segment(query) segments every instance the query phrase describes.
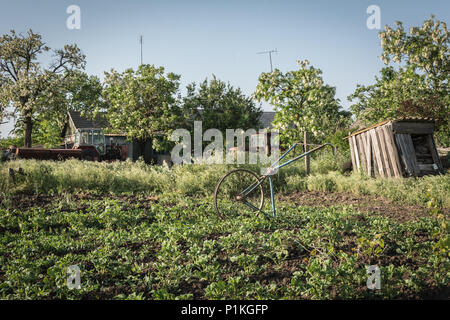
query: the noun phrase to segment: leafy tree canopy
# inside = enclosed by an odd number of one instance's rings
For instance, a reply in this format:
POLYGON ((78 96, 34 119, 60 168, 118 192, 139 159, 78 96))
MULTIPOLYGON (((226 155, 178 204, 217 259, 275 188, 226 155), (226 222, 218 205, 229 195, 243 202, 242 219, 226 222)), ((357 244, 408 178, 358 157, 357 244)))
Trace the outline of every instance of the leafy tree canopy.
POLYGON ((127 69, 122 74, 114 70, 105 73, 105 82, 104 97, 108 105, 106 116, 113 129, 126 133, 130 139, 136 139, 142 141, 149 139, 153 139, 153 145, 156 150, 163 150, 166 146, 172 130, 177 128, 182 118, 181 109, 179 106, 178 93, 180 76, 173 73, 165 73, 164 68, 146 64, 141 66, 135 71, 132 69, 127 69), (162 135, 162 139, 157 138, 162 135))
POLYGON ((187 85, 187 93, 183 100, 183 106, 186 118, 190 128, 192 129, 193 121, 202 121, 202 128, 204 131, 211 128, 215 128, 225 133, 225 129, 242 129, 246 130, 252 128, 259 129, 259 119, 262 113, 261 108, 256 106, 252 98, 244 95, 240 88, 235 88, 229 84, 217 79, 214 75, 211 80, 206 79, 198 86, 194 83, 187 85))
POLYGON ((326 135, 334 133, 336 129, 343 126, 349 120, 350 113, 340 110, 339 100, 335 98, 335 88, 328 85, 324 84, 322 77, 322 71, 309 65, 309 60, 298 61, 298 70, 290 71, 283 73, 277 69, 270 73, 261 73, 258 84, 254 95, 257 101, 265 100, 271 103, 275 108, 276 113, 274 121, 274 127, 279 130, 281 142, 286 145, 290 145, 301 139, 303 131, 312 132, 317 141, 323 139, 326 135))
POLYGON ((411 27, 408 35, 401 22, 396 22, 396 28, 385 27, 385 31, 379 33, 383 51, 381 58, 387 66, 380 71, 381 75, 375 78, 375 84, 367 86, 358 85, 354 93, 347 98, 354 103, 351 108, 357 118, 367 125, 379 121, 407 116, 416 117, 426 117, 436 119, 438 141, 442 144, 450 144, 450 123, 449 74, 450 70, 449 57, 449 35, 446 24, 432 16, 419 27, 411 27))
POLYGON ((18 34, 13 30, 6 34, 0 37, 0 101, 1 109, 10 106, 14 108, 14 114, 18 115, 18 120, 24 127, 24 142, 25 146, 29 147, 33 144, 31 139, 34 124, 39 121, 36 116, 42 112, 40 108, 44 105, 41 102, 46 100, 48 95, 51 95, 52 89, 59 86, 61 81, 65 78, 64 74, 69 74, 71 70, 85 67, 85 57, 76 45, 65 45, 63 49, 58 49, 53 51, 53 60, 48 67, 43 67, 39 61, 40 56, 51 50, 42 40, 41 35, 35 33, 30 29, 26 35, 18 34))

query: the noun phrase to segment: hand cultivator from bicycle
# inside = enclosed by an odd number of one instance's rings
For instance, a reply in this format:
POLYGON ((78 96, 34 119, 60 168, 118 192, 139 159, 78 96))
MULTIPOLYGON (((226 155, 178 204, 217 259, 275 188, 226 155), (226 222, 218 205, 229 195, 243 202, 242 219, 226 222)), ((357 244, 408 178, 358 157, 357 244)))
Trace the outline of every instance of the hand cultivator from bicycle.
POLYGON ((241 168, 232 170, 223 176, 219 181, 215 189, 214 196, 214 203, 217 214, 221 218, 230 214, 242 214, 255 213, 258 215, 260 212, 267 216, 269 215, 262 210, 264 203, 264 196, 263 183, 267 177, 269 181, 272 210, 272 216, 276 216, 273 182, 272 176, 279 169, 290 164, 323 148, 328 145, 334 149, 333 145, 329 143, 324 144, 319 146, 292 159, 280 164, 280 161, 288 155, 300 142, 297 142, 292 146, 277 160, 267 169, 266 173, 260 176, 250 170, 241 168))

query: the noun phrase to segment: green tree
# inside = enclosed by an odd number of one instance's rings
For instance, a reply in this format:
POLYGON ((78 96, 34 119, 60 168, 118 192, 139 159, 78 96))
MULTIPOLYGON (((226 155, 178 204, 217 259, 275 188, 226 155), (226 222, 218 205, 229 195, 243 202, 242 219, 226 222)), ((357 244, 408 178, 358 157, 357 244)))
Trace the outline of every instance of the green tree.
POLYGON ((381 44, 383 51, 381 58, 387 66, 381 70, 381 77, 376 77, 375 84, 367 86, 358 85, 354 93, 347 98, 354 103, 351 108, 357 118, 367 125, 384 120, 407 116, 432 118, 436 119, 438 141, 442 144, 450 144, 450 115, 449 74, 450 70, 449 57, 449 34, 445 23, 437 20, 432 16, 420 27, 412 27, 407 35, 401 22, 396 22, 396 28, 385 27, 385 31, 380 32, 381 44))
POLYGON ((113 70, 106 72, 105 82, 104 97, 108 105, 108 111, 106 117, 113 129, 127 133, 129 138, 133 138, 143 143, 148 139, 153 139, 153 147, 157 150, 165 150, 170 143, 168 139, 172 130, 181 124, 181 109, 179 106, 177 97, 179 86, 179 82, 180 76, 173 73, 164 74, 164 68, 151 65, 142 65, 135 71, 132 69, 127 69, 124 73, 119 73, 113 70))
POLYGON ((53 51, 53 62, 45 69, 38 60, 39 56, 51 50, 42 40, 41 35, 35 33, 30 29, 26 35, 18 34, 12 29, 9 33, 0 37, 0 105, 4 106, 10 106, 14 108, 14 112, 18 117, 18 121, 23 124, 24 130, 24 145, 31 148, 32 140, 33 125, 37 122, 36 115, 40 113, 40 101, 45 100, 45 96, 51 92, 50 88, 59 86, 59 82, 65 78, 60 75, 77 68, 84 68, 85 64, 85 57, 76 45, 65 45, 63 49, 58 49, 53 51))
POLYGON ((203 131, 212 128, 218 129, 225 134, 225 129, 241 129, 246 130, 252 128, 259 129, 259 119, 262 113, 261 108, 256 106, 252 98, 244 95, 240 88, 235 88, 229 84, 217 79, 214 75, 211 80, 206 79, 198 86, 194 83, 187 85, 187 93, 183 100, 183 107, 189 128, 193 130, 193 121, 202 121, 202 127, 203 131))
POLYGON ((42 112, 40 117, 48 123, 56 127, 59 132, 57 135, 61 140, 65 138, 68 127, 68 110, 81 112, 85 117, 92 117, 95 111, 106 108, 106 104, 102 97, 103 87, 100 79, 96 76, 90 76, 83 72, 78 70, 74 70, 64 75, 63 79, 49 89, 49 93, 41 100, 42 108, 42 112))
POLYGON ((327 134, 332 134, 339 128, 346 125, 350 113, 340 110, 339 100, 335 98, 335 88, 325 84, 324 83, 321 75, 322 71, 309 65, 309 60, 296 62, 300 69, 283 73, 277 69, 270 73, 262 73, 259 78, 258 84, 254 95, 257 101, 265 100, 270 102, 274 107, 276 112, 274 122, 274 128, 279 130, 281 143, 286 146, 298 141, 303 138, 303 134, 305 131, 313 134, 316 141, 321 141, 327 134))
MULTIPOLYGON (((49 87, 36 103, 38 112, 35 115, 35 122, 32 129, 33 141, 35 144, 42 145, 46 147, 57 147, 63 143, 69 125, 68 110, 80 111, 85 117, 92 117, 95 110, 105 107, 105 103, 102 98, 102 84, 97 76, 90 76, 79 70, 69 71, 69 74, 55 76, 61 78, 57 81, 54 81, 53 85, 49 87)), ((16 136, 23 135, 25 130, 23 122, 17 122, 13 131, 16 136)))

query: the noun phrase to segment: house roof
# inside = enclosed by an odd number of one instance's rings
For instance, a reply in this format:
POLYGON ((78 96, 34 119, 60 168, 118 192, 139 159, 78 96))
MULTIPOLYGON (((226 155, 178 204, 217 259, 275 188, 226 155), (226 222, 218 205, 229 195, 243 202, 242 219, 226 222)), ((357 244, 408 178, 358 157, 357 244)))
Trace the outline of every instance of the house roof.
POLYGON ((274 121, 275 112, 271 111, 264 111, 261 116, 260 119, 260 123, 262 128, 266 128, 270 129, 274 126, 272 126, 273 119, 274 121))
POLYGON ((108 127, 109 125, 108 121, 100 114, 94 119, 84 116, 83 117, 79 111, 69 111, 69 116, 75 128, 78 129, 97 128, 99 129, 108 127))

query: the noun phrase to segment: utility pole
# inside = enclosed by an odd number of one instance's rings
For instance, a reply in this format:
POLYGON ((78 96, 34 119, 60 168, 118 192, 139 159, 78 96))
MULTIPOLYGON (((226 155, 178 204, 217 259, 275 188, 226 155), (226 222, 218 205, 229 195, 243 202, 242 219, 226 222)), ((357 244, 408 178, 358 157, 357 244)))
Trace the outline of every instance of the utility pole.
POLYGON ((143 63, 143 37, 141 34, 140 39, 140 46, 141 62, 141 66, 143 63))
POLYGON ((256 53, 259 54, 269 54, 269 56, 270 62, 271 72, 273 72, 272 61, 272 59, 271 54, 274 53, 278 53, 277 49, 273 50, 272 50, 260 52, 256 53))

